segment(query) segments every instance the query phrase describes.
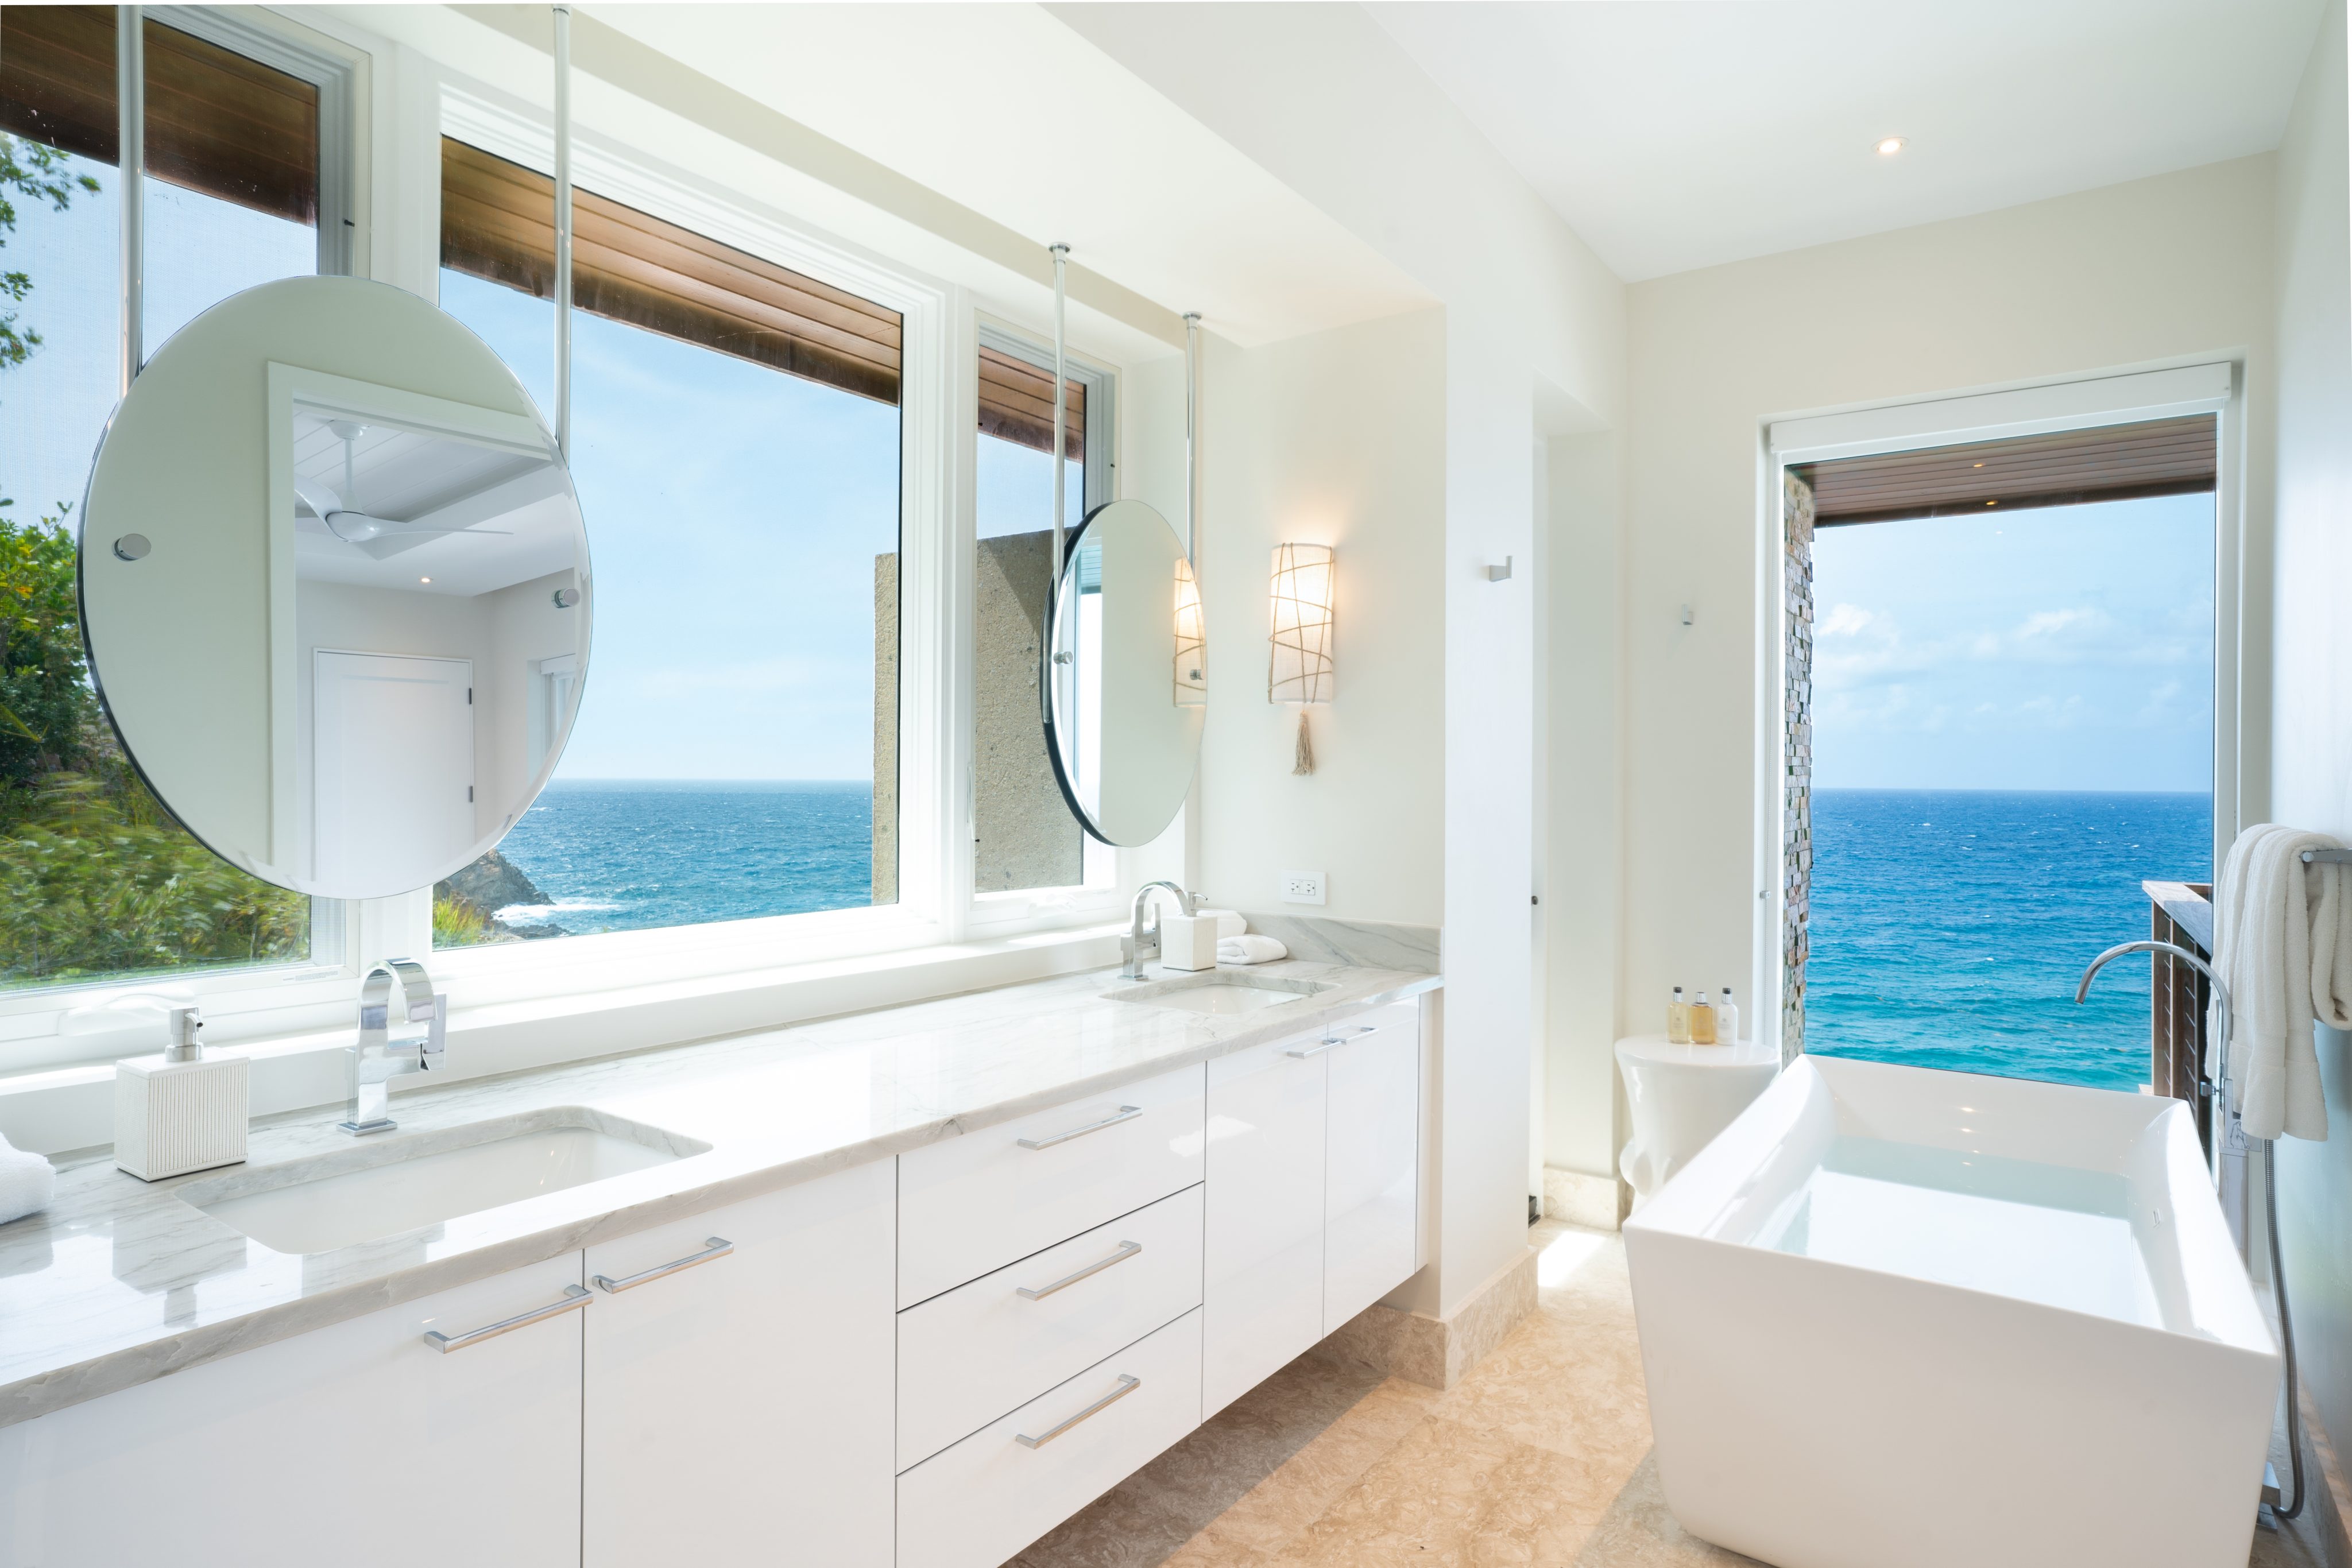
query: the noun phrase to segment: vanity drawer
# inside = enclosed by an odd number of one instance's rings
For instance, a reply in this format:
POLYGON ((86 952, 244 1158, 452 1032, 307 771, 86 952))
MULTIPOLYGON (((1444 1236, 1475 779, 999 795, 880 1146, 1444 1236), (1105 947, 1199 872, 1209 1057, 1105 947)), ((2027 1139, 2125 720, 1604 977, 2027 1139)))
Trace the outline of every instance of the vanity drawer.
POLYGON ((910 1467, 1201 1303, 1203 1187, 1197 1186, 900 1312, 898 1322, 898 1469, 910 1467))
POLYGON ((1205 1069, 1196 1065, 929 1145, 899 1157, 898 1306, 909 1307, 1203 1180, 1205 1069))
POLYGON ((995 1568, 1191 1432, 1200 1424, 1201 1314, 1196 1309, 898 1478, 898 1568, 995 1568))

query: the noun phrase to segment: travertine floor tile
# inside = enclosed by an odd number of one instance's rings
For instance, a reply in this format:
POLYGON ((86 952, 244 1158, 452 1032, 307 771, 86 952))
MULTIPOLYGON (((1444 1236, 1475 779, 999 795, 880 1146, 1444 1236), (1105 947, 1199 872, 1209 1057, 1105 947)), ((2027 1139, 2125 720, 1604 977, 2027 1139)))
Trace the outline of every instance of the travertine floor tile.
POLYGON ((1585 1538, 1586 1526, 1570 1516, 1563 1500, 1578 1491, 1573 1463, 1554 1452, 1433 1416, 1423 1421, 1330 1510, 1276 1559, 1288 1568, 1382 1568, 1392 1563, 1465 1565, 1491 1568, 1566 1564, 1573 1561, 1585 1538))

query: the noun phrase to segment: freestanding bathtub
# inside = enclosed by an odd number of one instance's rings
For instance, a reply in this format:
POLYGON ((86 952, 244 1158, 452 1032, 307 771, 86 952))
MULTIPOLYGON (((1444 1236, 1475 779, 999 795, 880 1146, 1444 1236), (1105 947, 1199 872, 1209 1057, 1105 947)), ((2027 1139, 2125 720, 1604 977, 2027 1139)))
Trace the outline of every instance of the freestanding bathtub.
POLYGON ((1690 1532, 1782 1568, 2244 1568, 2280 1382, 2277 1354, 2210 1187, 2188 1106, 2168 1099, 1866 1062, 1802 1056, 1625 1225, 1625 1240, 1661 1479, 1669 1508, 1690 1532))

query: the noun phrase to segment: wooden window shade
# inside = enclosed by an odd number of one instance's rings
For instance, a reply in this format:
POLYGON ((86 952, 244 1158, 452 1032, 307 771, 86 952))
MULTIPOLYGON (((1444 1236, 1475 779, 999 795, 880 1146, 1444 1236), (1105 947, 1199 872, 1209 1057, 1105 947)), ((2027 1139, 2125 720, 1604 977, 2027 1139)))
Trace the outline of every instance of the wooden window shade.
MULTIPOLYGON (((1054 376, 1050 368, 1040 368, 1018 357, 984 346, 979 351, 979 431, 986 434, 1042 452, 1051 452, 1054 376)), ((1083 461, 1086 409, 1084 383, 1066 379, 1065 413, 1065 459, 1083 461)))
POLYGON ((1813 488, 1816 528, 2213 491, 2217 482, 2217 426, 2215 415, 2205 414, 1823 462, 1790 469, 1813 488))
MULTIPOLYGON (((151 19, 144 22, 146 173, 261 212, 316 226, 319 184, 319 91, 314 85, 151 19)), ((0 9, 0 130, 111 165, 119 158, 115 52, 115 7, 11 5, 0 9)))
MULTIPOLYGON (((900 393, 902 321, 899 313, 609 199, 574 188, 574 305, 583 309, 896 406, 900 393)), ((553 179, 452 139, 443 139, 441 265, 543 298, 553 298, 553 179)))

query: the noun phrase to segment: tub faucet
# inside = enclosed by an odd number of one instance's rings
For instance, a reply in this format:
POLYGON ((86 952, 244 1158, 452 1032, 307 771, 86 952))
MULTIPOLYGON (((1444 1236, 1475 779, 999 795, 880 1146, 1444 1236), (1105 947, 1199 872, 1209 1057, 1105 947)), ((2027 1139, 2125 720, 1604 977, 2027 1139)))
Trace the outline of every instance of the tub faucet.
POLYGON ((446 996, 436 993, 424 967, 408 958, 379 962, 365 977, 361 990, 357 1041, 346 1051, 350 1100, 347 1118, 337 1125, 351 1135, 362 1135, 391 1131, 397 1125, 387 1114, 390 1078, 436 1070, 440 1064, 446 1050, 446 996), (403 1030, 395 1039, 391 1027, 395 986, 403 1030), (404 1027, 422 1024, 421 1032, 404 1027))
POLYGON ((1175 897, 1180 914, 1191 915, 1198 911, 1202 896, 1190 894, 1172 881, 1160 880, 1148 883, 1139 889, 1133 905, 1130 933, 1121 940, 1124 963, 1118 974, 1121 978, 1139 980, 1147 977, 1143 969, 1144 962, 1160 958, 1162 949, 1159 918, 1155 913, 1152 925, 1148 930, 1143 922, 1154 889, 1165 890, 1175 897))
POLYGON ((2139 940, 2113 946, 2095 958, 2081 977, 2075 999, 2078 1006, 2084 1002, 2095 977, 2111 959, 2138 952, 2158 954, 2189 964, 2207 977, 2216 1002, 2218 1039, 2209 1041, 2209 1060, 2200 1063, 2200 1094, 2215 1097, 2210 1114, 2212 1171, 2218 1186, 2221 1183, 2225 1148, 2233 1143, 2235 1119, 2231 1110, 2229 1090, 2231 1003, 2227 986, 2209 961, 2179 945, 2154 940, 2139 940))

